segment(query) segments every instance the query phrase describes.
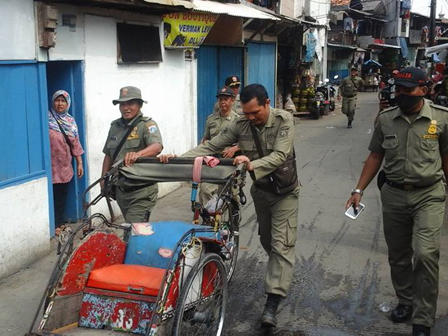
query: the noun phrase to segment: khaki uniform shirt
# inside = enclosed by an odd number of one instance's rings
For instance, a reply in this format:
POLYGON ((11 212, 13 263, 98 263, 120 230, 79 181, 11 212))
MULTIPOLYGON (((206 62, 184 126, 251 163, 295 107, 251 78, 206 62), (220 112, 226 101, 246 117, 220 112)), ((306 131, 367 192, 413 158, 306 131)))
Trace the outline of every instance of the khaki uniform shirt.
POLYGON ((339 87, 340 93, 343 97, 347 98, 351 98, 356 96, 358 91, 360 87, 364 86, 364 82, 361 78, 356 76, 352 80, 352 76, 348 76, 342 80, 339 87), (352 91, 354 95, 352 96, 348 96, 344 94, 344 88, 348 88, 353 86, 355 83, 355 86, 352 91))
POLYGON ((182 155, 184 157, 192 157, 209 155, 221 153, 223 149, 236 143, 242 151, 251 161, 254 170, 250 176, 256 181, 266 177, 266 181, 259 181, 263 183, 268 183, 267 176, 284 163, 289 155, 293 154, 294 124, 292 114, 286 111, 270 108, 270 112, 266 124, 260 128, 256 127, 260 140, 262 149, 265 156, 261 158, 259 157, 250 127, 250 122, 244 117, 240 117, 233 122, 213 139, 204 143, 182 155))
POLYGON ((388 179, 397 183, 419 186, 429 186, 440 180, 443 175, 441 154, 448 154, 448 109, 434 104, 430 101, 425 99, 424 106, 412 122, 398 107, 383 110, 379 115, 369 147, 370 152, 381 153, 385 155, 384 170, 388 179))
POLYGON ((212 139, 216 136, 224 129, 229 126, 232 121, 233 121, 240 116, 234 111, 232 109, 227 117, 221 117, 219 109, 218 111, 210 115, 206 120, 205 130, 203 138, 204 140, 208 140, 212 139))
MULTIPOLYGON (((127 138, 115 160, 114 163, 124 158, 128 152, 137 152, 155 143, 160 143, 163 148, 163 146, 161 134, 157 123, 150 118, 143 116, 140 122, 136 125, 127 138)), ((112 122, 106 142, 103 151, 104 154, 112 158, 117 148, 129 127, 137 117, 142 116, 140 111, 133 120, 127 122, 122 118, 117 119, 112 122)))
MULTIPOLYGON (((239 115, 243 115, 243 113, 240 98, 240 94, 238 94, 235 98, 234 102, 232 106, 232 110, 236 112, 239 115)), ((215 113, 219 111, 219 103, 218 100, 215 104, 214 108, 213 113, 215 113)))

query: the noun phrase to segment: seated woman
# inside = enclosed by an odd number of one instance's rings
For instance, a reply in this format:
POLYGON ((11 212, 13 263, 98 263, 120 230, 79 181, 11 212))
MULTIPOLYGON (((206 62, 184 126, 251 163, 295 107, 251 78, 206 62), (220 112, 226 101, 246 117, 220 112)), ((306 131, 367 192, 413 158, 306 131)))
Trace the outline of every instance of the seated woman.
POLYGON ((59 234, 63 224, 66 201, 69 183, 73 179, 74 171, 72 165, 72 157, 75 157, 77 164, 77 177, 80 178, 84 175, 82 159, 81 156, 84 152, 79 140, 78 128, 75 119, 68 113, 71 103, 70 95, 65 90, 57 90, 52 97, 52 107, 48 113, 51 154, 52 173, 54 208, 55 217, 56 235, 59 234))

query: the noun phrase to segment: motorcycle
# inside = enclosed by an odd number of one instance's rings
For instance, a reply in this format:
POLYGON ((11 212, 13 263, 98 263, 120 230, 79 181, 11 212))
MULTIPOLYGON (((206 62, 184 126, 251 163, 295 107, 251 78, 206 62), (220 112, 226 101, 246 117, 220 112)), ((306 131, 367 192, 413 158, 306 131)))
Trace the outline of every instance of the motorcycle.
POLYGON ((324 101, 325 103, 325 97, 323 93, 319 91, 316 91, 314 99, 310 107, 310 112, 314 119, 317 119, 321 118, 325 111, 325 106, 324 101))
POLYGON ((442 80, 434 84, 431 91, 431 99, 435 104, 443 106, 448 107, 448 90, 446 80, 442 80))
MULTIPOLYGON (((324 80, 325 85, 321 82, 318 83, 320 84, 315 91, 320 92, 324 95, 325 101, 324 99, 325 110, 324 114, 328 114, 328 111, 334 111, 335 109, 335 102, 336 90, 334 86, 335 85, 330 84, 330 80, 328 78, 324 80)), ((337 75, 333 78, 336 80, 339 76, 337 75)))

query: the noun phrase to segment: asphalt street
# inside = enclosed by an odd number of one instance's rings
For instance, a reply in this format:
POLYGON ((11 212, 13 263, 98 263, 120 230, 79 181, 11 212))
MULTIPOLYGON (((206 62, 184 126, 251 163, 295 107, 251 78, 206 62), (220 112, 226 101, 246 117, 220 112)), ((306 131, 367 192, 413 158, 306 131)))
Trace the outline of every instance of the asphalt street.
MULTIPOLYGON (((256 218, 247 185, 248 204, 244 207, 242 225, 240 232, 240 255, 235 275, 230 284, 230 300, 227 311, 224 335, 341 336, 363 335, 372 336, 402 336, 411 334, 411 324, 394 324, 388 319, 389 313, 380 311, 380 305, 385 304, 393 308, 397 303, 390 279, 386 245, 382 228, 380 196, 374 183, 366 191, 363 198, 366 208, 357 220, 351 220, 344 216, 344 206, 359 176, 368 152, 367 148, 373 129, 373 121, 377 113, 377 93, 360 93, 353 128, 348 130, 346 118, 339 109, 319 120, 301 119, 295 128, 295 145, 301 184, 299 222, 294 280, 288 298, 281 303, 279 310, 279 327, 272 330, 263 330, 258 326, 266 297, 263 288, 267 257, 259 243, 256 218)), ((55 260, 54 253, 0 283, 0 336, 21 336, 27 331, 55 260)), ((445 224, 441 243, 442 247, 438 317, 432 336, 448 336, 448 234, 445 224)), ((188 220, 192 217, 189 207, 189 187, 184 187, 159 200, 151 220, 170 219, 188 220)))

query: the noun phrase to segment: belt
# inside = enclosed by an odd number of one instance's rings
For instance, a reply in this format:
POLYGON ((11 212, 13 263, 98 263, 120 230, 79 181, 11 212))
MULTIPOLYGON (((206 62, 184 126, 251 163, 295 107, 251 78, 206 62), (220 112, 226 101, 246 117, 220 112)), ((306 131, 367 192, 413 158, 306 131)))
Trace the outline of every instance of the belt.
POLYGON ((417 189, 421 189, 429 187, 439 182, 440 181, 438 181, 433 184, 425 186, 418 186, 407 184, 400 184, 390 180, 386 178, 385 181, 385 183, 394 188, 400 189, 406 191, 411 191, 417 189))
POLYGON ((117 187, 123 192, 133 192, 150 186, 154 184, 155 183, 151 183, 149 184, 136 186, 134 187, 122 188, 124 187, 117 187))
POLYGON ((357 96, 355 95, 351 96, 342 96, 345 98, 353 98, 357 96))

